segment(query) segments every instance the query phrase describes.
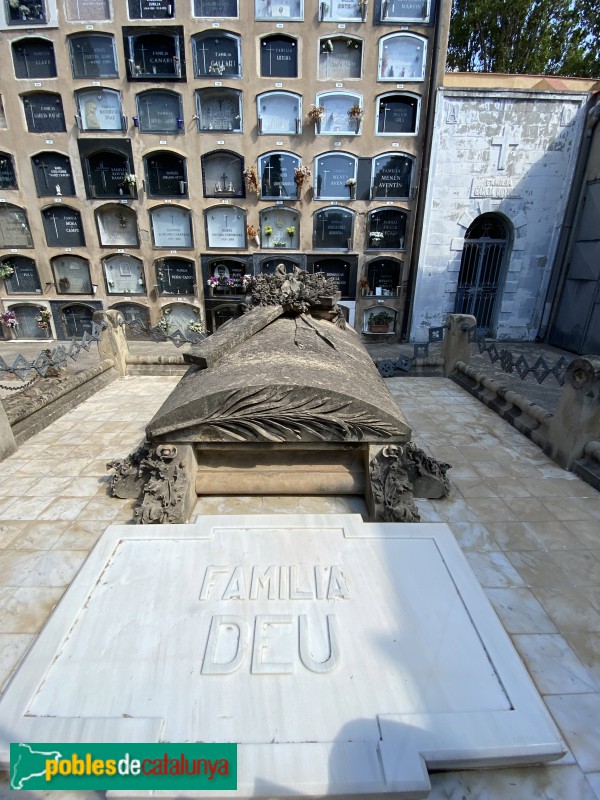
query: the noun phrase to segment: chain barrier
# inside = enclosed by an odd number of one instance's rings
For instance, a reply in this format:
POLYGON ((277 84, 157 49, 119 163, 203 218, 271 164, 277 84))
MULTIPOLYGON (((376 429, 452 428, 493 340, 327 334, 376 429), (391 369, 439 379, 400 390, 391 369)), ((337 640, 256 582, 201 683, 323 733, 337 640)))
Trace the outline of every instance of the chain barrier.
MULTIPOLYGON (((464 325, 461 330, 468 335, 468 343, 476 343, 480 354, 487 354, 492 364, 499 361, 501 369, 508 374, 516 373, 520 379, 525 380, 531 373, 535 378, 540 386, 548 376, 552 375, 560 386, 564 386, 566 370, 571 362, 562 356, 553 364, 549 364, 541 355, 531 365, 522 354, 517 356, 505 347, 498 348, 497 342, 493 340, 489 342, 482 336, 477 336, 477 325, 470 326, 464 325)), ((414 344, 412 356, 402 355, 396 360, 390 359, 381 359, 375 362, 382 377, 393 377, 399 372, 407 372, 411 370, 415 358, 427 358, 429 354, 429 345, 433 343, 441 343, 449 326, 445 325, 430 327, 428 331, 428 342, 414 344)))
MULTIPOLYGON (((52 350, 48 348, 40 352, 32 362, 19 352, 10 365, 0 356, 0 375, 12 375, 24 383, 33 369, 36 373, 31 382, 39 377, 45 377, 50 369, 66 369, 68 357, 75 362, 82 350, 89 351, 91 344, 100 339, 102 330, 106 327, 105 323, 98 324, 92 323, 92 332, 85 331, 81 340, 77 341, 73 339, 67 348, 60 344, 52 350)), ((19 389, 27 388, 21 385, 19 389)))

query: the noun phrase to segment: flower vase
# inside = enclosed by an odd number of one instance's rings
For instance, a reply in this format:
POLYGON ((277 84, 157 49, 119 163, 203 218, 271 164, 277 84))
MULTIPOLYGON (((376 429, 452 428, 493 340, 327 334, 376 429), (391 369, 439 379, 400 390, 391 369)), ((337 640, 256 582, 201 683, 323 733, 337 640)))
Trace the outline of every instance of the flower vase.
POLYGON ((318 118, 315 122, 315 131, 317 135, 321 133, 321 120, 319 119, 318 118))
POLYGON ((361 119, 360 118, 356 118, 355 121, 355 132, 357 135, 360 134, 361 123, 361 119))
POLYGON ((255 235, 253 238, 256 246, 260 246, 260 239, 258 235, 255 235))
POLYGON ((208 290, 209 297, 213 297, 214 293, 214 287, 209 285, 208 290))
POLYGON ((349 199, 354 200, 356 195, 356 187, 354 186, 350 186, 348 187, 349 191, 349 199))

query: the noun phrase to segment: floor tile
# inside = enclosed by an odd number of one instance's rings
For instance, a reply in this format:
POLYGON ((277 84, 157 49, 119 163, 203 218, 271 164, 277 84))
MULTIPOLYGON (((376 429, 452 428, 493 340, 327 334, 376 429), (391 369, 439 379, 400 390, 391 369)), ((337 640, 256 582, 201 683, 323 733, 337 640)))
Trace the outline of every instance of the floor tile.
POLYGON ((498 589, 488 588, 486 593, 507 631, 512 634, 535 633, 557 633, 557 628, 541 604, 530 589, 522 588, 512 588, 498 589))
POLYGON ((554 555, 540 550, 536 551, 506 551, 507 557, 522 578, 525 584, 532 587, 557 586, 567 586, 569 582, 567 577, 554 560, 554 555))
POLYGON ((560 634, 524 634, 512 636, 512 639, 537 687, 542 694, 560 694, 597 692, 599 688, 597 681, 575 654, 560 634))
POLYGON ((591 772, 600 771, 600 738, 598 734, 598 721, 600 717, 600 694, 571 694, 548 696, 545 701, 564 736, 578 763, 585 772, 591 772))
POLYGON ((592 632, 600 632, 600 609, 595 608, 586 595, 584 590, 570 586, 560 588, 556 587, 534 588, 533 593, 562 633, 581 631, 592 632))

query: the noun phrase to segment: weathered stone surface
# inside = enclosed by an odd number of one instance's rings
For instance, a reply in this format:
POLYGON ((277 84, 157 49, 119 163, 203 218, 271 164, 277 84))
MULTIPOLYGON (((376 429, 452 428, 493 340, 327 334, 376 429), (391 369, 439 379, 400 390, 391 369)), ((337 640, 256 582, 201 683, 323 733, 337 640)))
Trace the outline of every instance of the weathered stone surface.
POLYGON ((407 442, 411 431, 362 344, 354 334, 332 323, 303 316, 280 316, 204 372, 192 367, 146 428, 149 441, 196 442, 407 442))
POLYGON ((184 362, 196 365, 200 368, 205 369, 214 365, 222 358, 276 319, 283 313, 283 307, 279 305, 274 305, 257 308, 236 320, 234 324, 227 325, 220 329, 213 335, 193 346, 183 353, 184 362))

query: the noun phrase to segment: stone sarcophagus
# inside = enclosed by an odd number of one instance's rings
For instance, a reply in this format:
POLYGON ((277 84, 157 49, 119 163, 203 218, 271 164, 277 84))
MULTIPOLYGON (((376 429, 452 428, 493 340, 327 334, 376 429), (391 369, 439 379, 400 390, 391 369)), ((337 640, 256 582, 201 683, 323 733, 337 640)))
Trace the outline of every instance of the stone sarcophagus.
POLYGON ((439 465, 410 444, 411 430, 357 335, 343 321, 334 288, 322 274, 294 273, 255 278, 251 306, 248 312, 184 354, 191 367, 146 428, 147 442, 124 462, 115 462, 114 493, 129 497, 143 489, 143 498, 137 512, 139 522, 186 522, 197 495, 282 495, 364 494, 372 518, 411 522, 419 517, 413 502, 413 487, 427 487, 425 496, 441 496, 446 490, 445 465, 439 465))

